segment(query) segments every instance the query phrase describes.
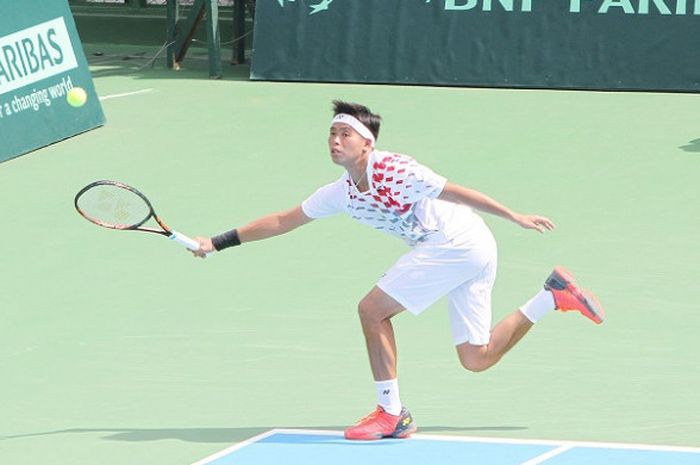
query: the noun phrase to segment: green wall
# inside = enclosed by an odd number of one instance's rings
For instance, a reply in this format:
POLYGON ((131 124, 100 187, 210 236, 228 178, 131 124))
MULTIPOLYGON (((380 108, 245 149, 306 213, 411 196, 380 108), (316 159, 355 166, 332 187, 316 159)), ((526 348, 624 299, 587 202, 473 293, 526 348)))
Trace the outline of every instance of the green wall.
POLYGON ((266 80, 357 82, 552 88, 673 90, 700 91, 700 60, 696 49, 700 39, 700 0, 305 0, 270 0, 257 3, 252 78, 266 80))

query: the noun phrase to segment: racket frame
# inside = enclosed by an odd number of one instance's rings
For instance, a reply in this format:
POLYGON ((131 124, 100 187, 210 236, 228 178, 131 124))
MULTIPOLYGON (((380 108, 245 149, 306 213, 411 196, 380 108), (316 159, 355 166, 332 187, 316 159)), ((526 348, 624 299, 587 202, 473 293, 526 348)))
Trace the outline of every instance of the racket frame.
POLYGON ((74 205, 79 214, 92 223, 105 228, 117 230, 140 231, 158 234, 165 236, 183 245, 189 249, 195 251, 200 248, 199 243, 185 235, 171 229, 156 213, 151 203, 145 195, 135 188, 119 181, 107 180, 99 180, 91 183, 82 188, 76 195, 74 199, 74 205), (79 206, 79 198, 86 192, 93 188, 104 185, 117 187, 131 192, 141 198, 148 208, 149 214, 142 220, 134 224, 128 225, 120 225, 103 222, 86 214, 79 206), (162 229, 143 226, 152 217, 162 229))

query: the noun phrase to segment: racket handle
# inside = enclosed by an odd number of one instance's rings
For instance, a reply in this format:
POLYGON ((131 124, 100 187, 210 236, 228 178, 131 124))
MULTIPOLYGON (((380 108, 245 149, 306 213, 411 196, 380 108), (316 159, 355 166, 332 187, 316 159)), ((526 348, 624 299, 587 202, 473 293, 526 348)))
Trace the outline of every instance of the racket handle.
POLYGON ((173 230, 168 238, 183 245, 190 250, 195 251, 200 249, 200 244, 193 239, 187 236, 173 230))

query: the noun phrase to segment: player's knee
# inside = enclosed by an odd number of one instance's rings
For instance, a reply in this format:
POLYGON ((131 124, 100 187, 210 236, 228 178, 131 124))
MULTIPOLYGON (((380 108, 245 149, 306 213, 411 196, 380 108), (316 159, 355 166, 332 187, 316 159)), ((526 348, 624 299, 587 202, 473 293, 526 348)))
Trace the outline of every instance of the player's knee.
POLYGON ((472 346, 458 351, 459 361, 465 369, 475 373, 479 373, 488 369, 493 365, 493 362, 489 356, 487 351, 488 349, 484 346, 472 346))
POLYGON ((482 372, 488 369, 490 365, 486 365, 486 364, 470 360, 460 360, 463 367, 467 370, 475 373, 482 372))
POLYGON ((365 297, 360 302, 358 305, 358 313, 363 326, 378 324, 381 320, 378 309, 373 303, 371 298, 365 297))

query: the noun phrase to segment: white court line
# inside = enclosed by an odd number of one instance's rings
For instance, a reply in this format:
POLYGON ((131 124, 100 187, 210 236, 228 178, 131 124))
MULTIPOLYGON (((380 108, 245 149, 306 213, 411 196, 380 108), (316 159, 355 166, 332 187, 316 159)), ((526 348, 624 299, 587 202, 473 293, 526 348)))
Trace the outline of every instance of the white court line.
POLYGON ((148 89, 143 89, 131 92, 101 96, 99 98, 100 101, 102 101, 115 98, 120 98, 134 95, 152 92, 155 89, 151 88, 146 88, 148 89))
POLYGON ((248 439, 209 456, 196 462, 190 465, 203 465, 213 461, 226 455, 236 450, 251 444, 259 441, 278 432, 280 432, 274 429, 255 436, 248 439))
MULTIPOLYGON (((409 439, 466 442, 476 442, 485 443, 508 444, 543 445, 557 447, 565 446, 599 448, 627 449, 660 451, 700 453, 700 447, 657 445, 625 443, 597 442, 558 440, 524 439, 518 439, 491 437, 467 436, 458 436, 423 434, 412 434, 409 439)), ((273 429, 270 433, 303 434, 337 436, 343 436, 343 431, 301 429, 273 429)))
MULTIPOLYGON (((556 447, 554 449, 520 464, 523 465, 538 465, 551 458, 576 447, 637 450, 668 452, 683 452, 700 454, 700 447, 694 447, 657 445, 622 443, 594 442, 578 441, 564 441, 529 439, 516 439, 489 437, 435 435, 425 434, 413 434, 408 440, 446 441, 457 442, 526 445, 540 445, 556 447)), ((275 434, 286 434, 332 436, 343 437, 343 431, 303 429, 288 429, 278 428, 266 432, 234 445, 190 465, 204 465, 242 447, 252 444, 275 434)))
POLYGON ((551 458, 561 454, 575 447, 574 445, 564 445, 557 448, 542 454, 538 456, 524 462, 519 465, 538 465, 543 463, 551 458))

